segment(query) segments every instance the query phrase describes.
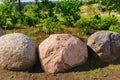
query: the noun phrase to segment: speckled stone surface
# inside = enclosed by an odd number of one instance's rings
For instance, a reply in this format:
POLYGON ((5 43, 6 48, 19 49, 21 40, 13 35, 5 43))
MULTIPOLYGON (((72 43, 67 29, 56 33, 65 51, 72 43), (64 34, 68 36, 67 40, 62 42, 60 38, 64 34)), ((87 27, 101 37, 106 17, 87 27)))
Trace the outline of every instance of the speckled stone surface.
POLYGON ((88 57, 88 53, 86 44, 85 44, 79 39, 69 34, 54 34, 50 36, 39 45, 39 53, 40 51, 39 55, 41 63, 43 70, 45 70, 45 72, 52 73, 64 72, 64 71, 74 67, 78 65, 81 65, 86 62, 86 61, 88 57))
POLYGON ((15 33, 11 34, 7 34, 0 37, 0 66, 6 69, 11 70, 23 70, 33 66, 35 64, 36 60, 36 54, 37 44, 31 40, 31 39, 24 35, 19 33, 15 33))
POLYGON ((90 46, 93 50, 100 58, 102 61, 106 62, 110 62, 117 59, 119 56, 120 58, 120 34, 116 33, 117 32, 107 31, 99 31, 93 34, 88 38, 88 43, 87 41, 88 46, 90 46))

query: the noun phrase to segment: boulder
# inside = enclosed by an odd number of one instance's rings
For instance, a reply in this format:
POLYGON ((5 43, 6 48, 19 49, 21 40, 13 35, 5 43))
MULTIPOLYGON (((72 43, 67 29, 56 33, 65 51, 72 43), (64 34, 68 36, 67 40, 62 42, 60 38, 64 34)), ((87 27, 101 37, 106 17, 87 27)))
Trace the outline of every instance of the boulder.
POLYGON ((87 47, 86 44, 84 44, 81 40, 77 38, 72 36, 73 35, 67 34, 54 34, 50 36, 39 45, 39 56, 41 64, 42 67, 45 72, 52 73, 62 72, 78 65, 81 65, 86 62, 86 61, 88 57, 87 47))
POLYGON ((117 32, 107 31, 99 31, 91 35, 88 39, 87 45, 92 48, 95 53, 99 56, 102 61, 106 62, 110 62, 117 59, 119 56, 120 58, 120 34, 116 33, 117 32))
POLYGON ((4 68, 4 69, 11 70, 23 70, 27 69, 31 67, 35 64, 36 60, 37 54, 36 55, 37 44, 31 40, 31 39, 24 35, 19 33, 14 33, 12 34, 7 34, 0 37, 0 66, 4 68))
POLYGON ((0 26, 0 36, 4 35, 2 28, 0 26))

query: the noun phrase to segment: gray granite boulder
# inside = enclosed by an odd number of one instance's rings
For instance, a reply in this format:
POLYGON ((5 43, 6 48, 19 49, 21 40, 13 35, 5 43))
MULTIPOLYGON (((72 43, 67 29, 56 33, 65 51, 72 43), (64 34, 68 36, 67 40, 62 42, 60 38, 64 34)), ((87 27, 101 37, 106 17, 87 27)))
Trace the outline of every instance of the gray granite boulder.
POLYGON ((36 60, 36 56, 37 58, 36 54, 37 44, 31 40, 31 39, 24 35, 19 33, 15 33, 11 34, 7 34, 0 37, 0 66, 8 70, 22 70, 27 69, 31 67, 35 64, 36 60))
POLYGON ((87 47, 86 44, 84 44, 81 40, 77 38, 72 36, 73 35, 67 34, 55 34, 50 36, 39 45, 39 53, 40 51, 39 55, 41 63, 43 70, 45 70, 45 72, 53 73, 62 72, 78 65, 81 65, 86 62, 86 61, 88 57, 87 47))
POLYGON ((93 49, 94 52, 95 50, 95 53, 99 56, 101 60, 105 62, 109 62, 115 60, 119 57, 120 57, 120 34, 116 33, 117 32, 105 31, 99 31, 95 33, 90 36, 88 40, 87 45, 93 49))

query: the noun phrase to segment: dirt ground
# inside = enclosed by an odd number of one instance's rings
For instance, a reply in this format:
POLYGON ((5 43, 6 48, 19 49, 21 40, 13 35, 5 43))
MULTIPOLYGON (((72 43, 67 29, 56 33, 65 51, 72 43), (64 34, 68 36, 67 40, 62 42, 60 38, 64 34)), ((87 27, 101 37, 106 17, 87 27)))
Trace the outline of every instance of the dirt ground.
POLYGON ((76 68, 71 69, 68 71, 61 73, 53 74, 47 73, 42 70, 41 69, 40 65, 38 65, 38 62, 35 66, 28 70, 22 71, 11 71, 5 70, 1 68, 0 71, 0 80, 120 80, 120 64, 118 63, 103 63, 99 61, 99 60, 92 56, 92 57, 88 59, 88 60, 84 65, 75 67, 76 68))
MULTIPOLYGON (((104 63, 101 61, 99 59, 96 55, 93 55, 94 52, 89 48, 89 56, 87 62, 84 64, 71 69, 68 71, 62 73, 52 74, 44 72, 41 68, 40 65, 39 60, 36 64, 36 65, 29 69, 24 71, 10 71, 0 68, 0 80, 120 80, 120 58, 117 60, 113 62, 109 63, 104 63)), ((36 37, 35 40, 37 43, 43 42, 42 41, 49 36, 49 34, 46 34, 40 31, 41 30, 36 31, 32 28, 30 29, 24 29, 6 30, 5 33, 9 33, 18 32, 23 33, 32 37, 34 36, 36 37)), ((73 30, 72 31, 74 32, 69 32, 72 30, 68 30, 63 33, 73 33, 71 34, 75 35, 75 33, 80 33, 79 31, 73 30)), ((86 42, 86 38, 78 37, 82 39, 83 39, 84 42, 86 42)), ((78 35, 76 36, 78 36, 82 35, 80 34, 78 35)))

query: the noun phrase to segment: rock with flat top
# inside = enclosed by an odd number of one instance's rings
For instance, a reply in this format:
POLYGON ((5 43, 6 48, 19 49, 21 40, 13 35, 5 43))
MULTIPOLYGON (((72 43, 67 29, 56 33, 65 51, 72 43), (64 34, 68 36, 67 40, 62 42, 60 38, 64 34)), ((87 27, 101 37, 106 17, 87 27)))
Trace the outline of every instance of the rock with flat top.
POLYGON ((40 51, 39 55, 42 67, 45 72, 51 73, 55 73, 62 72, 78 65, 81 65, 86 62, 86 61, 88 57, 87 47, 86 44, 84 44, 81 40, 77 38, 72 36, 73 35, 67 34, 54 34, 50 36, 39 45, 39 53, 40 51))
POLYGON ((116 33, 117 32, 107 31, 99 31, 95 33, 90 36, 87 43, 89 47, 90 46, 92 48, 95 53, 99 56, 102 61, 106 62, 110 62, 117 59, 119 56, 120 58, 120 34, 116 33))
POLYGON ((35 64, 36 60, 36 54, 37 44, 31 40, 31 39, 24 35, 19 33, 15 33, 11 34, 7 34, 0 37, 0 66, 4 68, 4 69, 11 70, 23 70, 27 69, 31 67, 35 64))

